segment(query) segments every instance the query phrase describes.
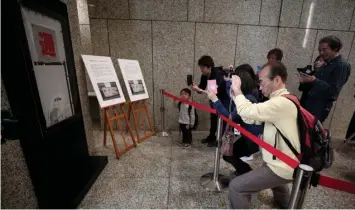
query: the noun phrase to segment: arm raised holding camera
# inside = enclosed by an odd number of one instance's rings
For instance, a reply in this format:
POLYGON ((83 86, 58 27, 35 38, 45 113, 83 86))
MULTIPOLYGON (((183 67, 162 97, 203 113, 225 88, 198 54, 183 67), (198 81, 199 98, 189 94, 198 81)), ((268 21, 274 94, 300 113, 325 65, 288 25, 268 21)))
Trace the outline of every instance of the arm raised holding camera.
POLYGON ((213 104, 212 106, 215 110, 216 108, 217 113, 226 116, 224 117, 229 117, 230 114, 233 122, 239 122, 241 119, 241 117, 237 114, 236 110, 230 113, 228 111, 221 102, 218 98, 216 94, 209 90, 205 91, 202 92, 205 93, 212 102, 213 104))

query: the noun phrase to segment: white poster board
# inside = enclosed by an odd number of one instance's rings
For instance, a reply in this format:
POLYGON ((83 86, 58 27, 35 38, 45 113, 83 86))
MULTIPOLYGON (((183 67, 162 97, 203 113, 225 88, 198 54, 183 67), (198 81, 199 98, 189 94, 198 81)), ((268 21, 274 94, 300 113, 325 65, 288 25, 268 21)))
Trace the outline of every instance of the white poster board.
POLYGON ((74 115, 74 113, 71 96, 71 88, 68 82, 66 70, 66 58, 61 23, 57 20, 26 8, 22 6, 21 11, 26 35, 33 65, 33 69, 37 85, 42 108, 47 127, 54 125, 74 115))
POLYGON ((114 67, 112 61, 110 57, 103 56, 81 55, 95 92, 101 108, 125 102, 125 99, 114 67))
POLYGON ((146 86, 142 73, 140 66, 138 61, 136 60, 118 59, 118 61, 127 90, 131 102, 143 99, 145 99, 149 98, 148 92, 146 86))

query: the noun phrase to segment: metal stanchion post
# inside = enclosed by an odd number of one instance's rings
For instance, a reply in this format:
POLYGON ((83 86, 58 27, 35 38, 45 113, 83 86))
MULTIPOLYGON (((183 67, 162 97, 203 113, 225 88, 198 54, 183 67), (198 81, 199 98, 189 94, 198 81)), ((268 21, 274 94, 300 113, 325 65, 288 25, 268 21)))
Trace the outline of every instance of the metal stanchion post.
POLYGON ((161 105, 160 109, 161 115, 161 132, 157 133, 157 136, 162 137, 167 137, 171 135, 166 131, 165 130, 165 111, 164 96, 163 91, 164 93, 164 89, 162 89, 160 90, 161 94, 161 105))
POLYGON ((222 184, 220 181, 222 179, 229 179, 226 176, 219 174, 220 162, 220 151, 222 140, 223 131, 222 133, 223 125, 223 121, 220 116, 219 118, 218 116, 217 138, 218 146, 217 144, 215 155, 214 165, 214 169, 213 173, 208 173, 202 176, 200 182, 201 184, 206 190, 215 192, 219 192, 227 188, 227 185, 222 184))
POLYGON ((310 166, 304 164, 300 164, 298 167, 296 176, 293 182, 293 185, 290 199, 288 208, 291 209, 301 209, 303 205, 305 196, 312 176, 314 169, 310 166))

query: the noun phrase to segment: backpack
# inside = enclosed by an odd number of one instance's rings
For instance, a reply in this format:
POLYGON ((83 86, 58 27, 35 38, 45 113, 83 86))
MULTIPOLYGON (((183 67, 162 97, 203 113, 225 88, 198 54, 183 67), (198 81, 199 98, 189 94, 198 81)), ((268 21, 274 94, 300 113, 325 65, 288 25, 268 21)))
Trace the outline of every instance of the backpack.
POLYGON ((280 131, 275 125, 277 132, 280 134, 287 145, 298 159, 299 159, 300 163, 309 165, 313 168, 316 173, 331 166, 334 160, 333 149, 331 143, 331 135, 329 130, 324 128, 318 119, 301 106, 299 101, 297 97, 293 95, 289 94, 282 95, 290 100, 296 105, 298 113, 297 120, 299 131, 300 143, 301 149, 301 153, 298 153, 291 143, 280 131))
MULTIPOLYGON (((199 120, 198 115, 196 109, 194 109, 195 117, 195 121, 193 127, 192 126, 191 130, 196 130, 198 126, 199 122, 199 120)), ((192 107, 193 106, 189 105, 188 110, 189 116, 191 120, 191 115, 192 107)), ((179 102, 178 104, 179 112, 180 110, 181 102, 179 102)))

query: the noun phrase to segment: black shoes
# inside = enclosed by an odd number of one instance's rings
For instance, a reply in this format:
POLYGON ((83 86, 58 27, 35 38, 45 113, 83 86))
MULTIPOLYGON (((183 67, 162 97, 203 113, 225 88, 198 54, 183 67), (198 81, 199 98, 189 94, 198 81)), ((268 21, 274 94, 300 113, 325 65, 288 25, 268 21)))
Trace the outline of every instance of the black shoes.
POLYGON ((251 171, 252 169, 250 166, 249 167, 242 169, 244 170, 235 171, 231 174, 231 178, 233 179, 238 176, 242 175, 251 171))
POLYGON ((244 171, 246 172, 239 173, 236 171, 235 171, 231 173, 230 176, 231 177, 221 179, 220 181, 223 185, 228 186, 229 186, 229 184, 232 180, 238 176, 239 176, 248 172, 250 171, 244 171))
POLYGON ((229 186, 229 184, 231 180, 230 178, 222 178, 220 181, 222 185, 229 186))
POLYGON ((274 200, 274 202, 273 203, 275 208, 278 209, 288 209, 288 207, 286 206, 284 206, 278 202, 274 200))
POLYGON ((214 136, 209 136, 206 138, 201 140, 201 142, 202 144, 207 143, 208 143, 208 147, 213 147, 216 143, 215 144, 216 140, 216 137, 214 136))
POLYGON ((208 137, 206 138, 201 140, 201 143, 204 144, 209 142, 209 138, 208 137))
POLYGON ((218 143, 217 145, 217 141, 210 141, 209 143, 208 141, 207 147, 217 147, 218 143))

